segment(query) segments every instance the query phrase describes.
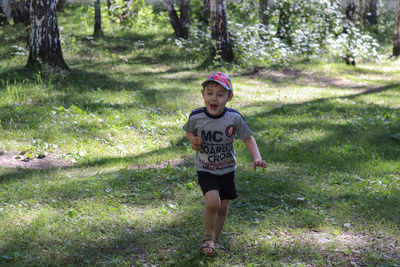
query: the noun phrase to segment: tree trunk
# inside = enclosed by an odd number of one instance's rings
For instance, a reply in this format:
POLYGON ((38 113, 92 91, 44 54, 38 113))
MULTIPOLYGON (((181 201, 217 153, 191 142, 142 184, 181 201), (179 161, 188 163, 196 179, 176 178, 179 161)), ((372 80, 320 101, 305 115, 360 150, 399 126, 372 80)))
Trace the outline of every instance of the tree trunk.
POLYGON ((94 37, 98 37, 102 35, 101 22, 101 11, 100 0, 95 0, 94 7, 95 5, 95 15, 94 32, 94 37))
POLYGON ((11 2, 11 6, 12 12, 11 10, 11 15, 15 24, 20 23, 22 23, 27 26, 28 24, 29 26, 29 0, 21 0, 23 1, 15 2, 16 3, 11 2))
POLYGON ((187 39, 188 37, 188 29, 190 22, 190 1, 188 0, 181 0, 180 4, 181 18, 179 18, 175 8, 174 1, 172 0, 166 0, 165 2, 167 7, 168 13, 172 27, 173 27, 175 34, 177 38, 182 38, 187 39))
POLYGON ((262 25, 267 26, 269 22, 269 20, 268 16, 265 12, 267 11, 268 5, 268 0, 260 0, 259 3, 259 20, 262 25))
POLYGON ((349 4, 347 5, 345 13, 346 15, 346 20, 343 31, 345 33, 347 33, 350 28, 354 26, 355 26, 357 15, 356 11, 357 9, 357 0, 350 0, 349 4))
POLYGON ((394 30, 393 45, 393 56, 398 57, 399 57, 400 53, 400 0, 398 0, 397 9, 395 26, 394 30))
POLYGON ((7 18, 5 14, 5 12, 3 12, 3 10, 1 6, 0 7, 0 26, 8 24, 8 22, 7 18))
POLYGON ((363 29, 366 21, 367 5, 367 0, 361 0, 360 3, 361 7, 360 5, 360 29, 363 29))
POLYGON ((211 49, 212 55, 213 57, 217 56, 228 62, 232 62, 234 58, 233 52, 229 38, 227 23, 226 10, 226 0, 210 0, 210 10, 211 32, 211 36, 214 44, 211 49))
POLYGON ((207 25, 209 24, 210 12, 210 0, 204 0, 203 2, 203 6, 201 15, 200 20, 201 21, 205 24, 207 25))
POLYGON ((57 5, 57 11, 60 12, 64 12, 66 4, 66 0, 58 0, 57 5))
POLYGON ((369 12, 367 14, 367 19, 371 26, 377 24, 377 12, 378 8, 377 5, 378 0, 370 0, 369 5, 369 12))
POLYGON ((187 39, 189 34, 190 18, 190 0, 180 0, 180 11, 181 17, 180 15, 180 20, 182 27, 183 32, 182 33, 182 37, 186 39, 187 39))
POLYGON ((354 24, 356 23, 357 15, 356 11, 357 9, 357 0, 350 0, 350 1, 346 9, 346 19, 350 21, 354 24))
POLYGON ((56 0, 31 0, 29 10, 30 18, 29 41, 29 56, 26 68, 33 69, 41 66, 41 63, 47 64, 53 71, 57 71, 61 69, 65 70, 69 70, 63 58, 61 47, 56 11, 56 0))
POLYGON ((107 0, 107 3, 108 13, 111 17, 111 4, 112 6, 111 0, 107 0))
POLYGON ((8 20, 9 19, 11 18, 12 9, 10 3, 10 1, 8 0, 0 0, 1 5, 0 5, 4 14, 8 20))
POLYGON ((286 1, 282 4, 280 4, 279 9, 279 17, 277 29, 277 36, 281 39, 286 40, 290 45, 292 42, 289 33, 290 27, 289 29, 289 24, 291 5, 289 2, 286 1))

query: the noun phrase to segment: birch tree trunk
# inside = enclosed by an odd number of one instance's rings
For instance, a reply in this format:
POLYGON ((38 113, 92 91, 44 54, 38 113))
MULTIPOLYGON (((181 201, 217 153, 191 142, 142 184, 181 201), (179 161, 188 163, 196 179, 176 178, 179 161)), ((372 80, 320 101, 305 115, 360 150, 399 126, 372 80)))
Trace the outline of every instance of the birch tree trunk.
POLYGON ((69 70, 63 58, 61 47, 56 11, 56 0, 30 0, 29 12, 30 16, 29 43, 29 56, 26 68, 33 69, 41 66, 41 63, 47 64, 53 71, 65 70, 69 70))
POLYGON ((102 35, 101 22, 101 9, 100 0, 95 0, 94 7, 95 5, 95 15, 94 32, 94 36, 97 37, 102 35))
POLYGON ((268 0, 260 0, 259 3, 259 17, 260 23, 266 26, 268 25, 268 15, 264 13, 267 11, 268 5, 268 0))
POLYGON ((394 30, 393 45, 393 56, 398 57, 399 57, 400 53, 400 0, 398 0, 397 9, 395 26, 394 30))
POLYGON ((210 0, 210 9, 211 31, 211 36, 214 43, 211 48, 211 52, 213 57, 219 57, 225 61, 232 62, 234 58, 232 47, 230 42, 227 24, 226 9, 226 0, 210 0))

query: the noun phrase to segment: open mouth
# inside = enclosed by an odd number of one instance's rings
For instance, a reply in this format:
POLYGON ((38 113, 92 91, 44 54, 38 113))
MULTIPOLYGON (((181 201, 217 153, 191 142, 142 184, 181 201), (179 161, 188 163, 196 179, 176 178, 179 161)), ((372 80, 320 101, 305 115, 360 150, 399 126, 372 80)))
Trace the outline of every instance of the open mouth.
POLYGON ((218 106, 219 105, 216 105, 210 104, 210 108, 213 110, 216 110, 218 106))

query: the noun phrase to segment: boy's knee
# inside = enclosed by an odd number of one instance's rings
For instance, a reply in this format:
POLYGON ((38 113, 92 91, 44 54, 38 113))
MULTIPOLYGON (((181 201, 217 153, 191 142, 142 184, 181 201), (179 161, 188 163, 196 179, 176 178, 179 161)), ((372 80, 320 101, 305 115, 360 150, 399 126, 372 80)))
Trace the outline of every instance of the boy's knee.
POLYGON ((206 204, 207 208, 216 211, 220 209, 221 205, 221 200, 220 200, 218 191, 214 190, 207 192, 205 196, 206 204))

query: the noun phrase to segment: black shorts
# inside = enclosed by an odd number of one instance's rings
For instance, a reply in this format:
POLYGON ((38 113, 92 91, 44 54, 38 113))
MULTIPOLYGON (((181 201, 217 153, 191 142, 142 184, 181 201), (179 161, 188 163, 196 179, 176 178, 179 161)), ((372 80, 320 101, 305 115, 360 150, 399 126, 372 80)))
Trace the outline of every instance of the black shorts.
POLYGON ((235 172, 231 172, 223 175, 215 175, 208 172, 198 171, 198 182, 201 188, 204 195, 209 191, 213 190, 217 190, 219 193, 220 199, 223 200, 225 199, 230 200, 236 199, 239 195, 236 188, 235 179, 235 172))

